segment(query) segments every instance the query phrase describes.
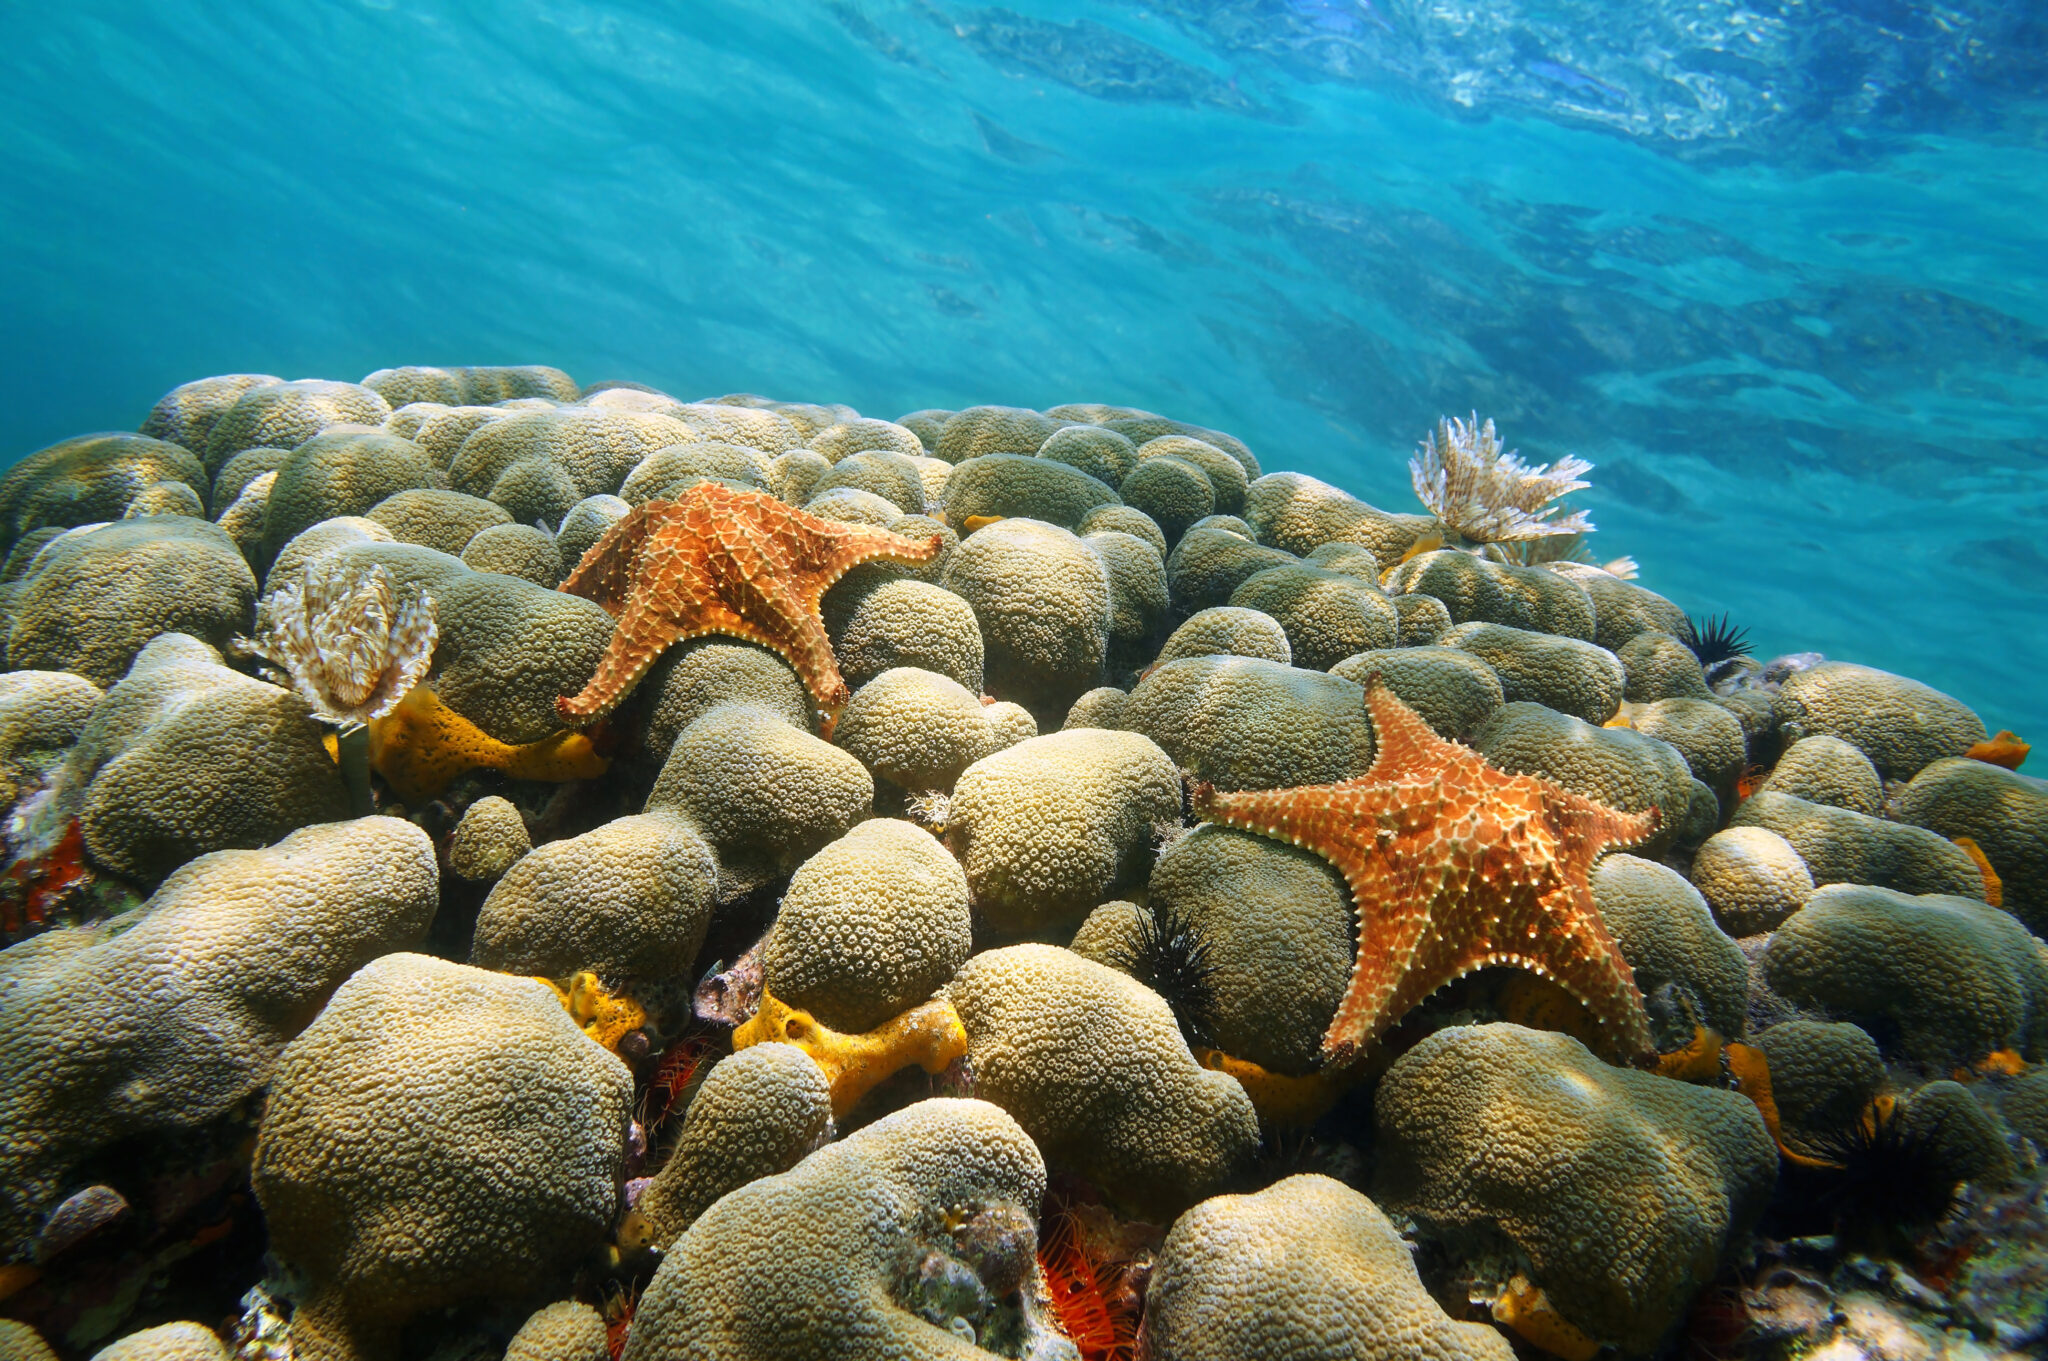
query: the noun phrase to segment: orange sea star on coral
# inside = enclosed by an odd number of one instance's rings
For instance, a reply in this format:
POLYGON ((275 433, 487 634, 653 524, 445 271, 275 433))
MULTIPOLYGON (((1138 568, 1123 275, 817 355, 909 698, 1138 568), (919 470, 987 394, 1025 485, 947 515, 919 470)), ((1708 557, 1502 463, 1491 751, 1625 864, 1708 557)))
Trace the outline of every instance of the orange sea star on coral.
POLYGON ((1346 876, 1360 921, 1359 945, 1350 984, 1323 1039, 1324 1057, 1341 1062, 1355 1056, 1441 986, 1486 966, 1511 965, 1555 980, 1587 1009, 1613 1054, 1633 1060, 1653 1050, 1641 992, 1593 903, 1588 874, 1603 849, 1639 842, 1656 827, 1656 813, 1628 814, 1598 804, 1540 778, 1503 772, 1458 743, 1445 741, 1374 675, 1365 696, 1376 730, 1378 754, 1367 775, 1333 785, 1228 793, 1197 785, 1193 803, 1198 816, 1303 846, 1330 861, 1346 876))
POLYGON ((571 723, 587 723, 614 708, 669 646, 707 633, 735 636, 771 648, 787 659, 829 722, 850 698, 821 619, 820 602, 825 591, 855 565, 879 559, 915 564, 929 561, 940 551, 941 535, 922 541, 861 525, 825 520, 791 507, 766 494, 702 482, 675 499, 650 501, 630 512, 587 552, 560 590, 593 600, 619 618, 613 637, 591 680, 578 695, 557 699, 558 713, 571 723))

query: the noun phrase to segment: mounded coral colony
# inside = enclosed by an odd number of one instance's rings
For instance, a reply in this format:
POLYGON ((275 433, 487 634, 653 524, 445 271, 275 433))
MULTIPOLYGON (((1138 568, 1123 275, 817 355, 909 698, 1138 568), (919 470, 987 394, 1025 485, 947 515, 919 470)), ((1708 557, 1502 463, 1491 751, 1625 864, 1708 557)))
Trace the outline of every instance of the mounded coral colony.
POLYGON ((1387 513, 1299 472, 1269 471, 1230 434, 1115 405, 917 411, 888 422, 833 405, 577 385, 556 369, 402 367, 349 383, 222 375, 167 393, 137 434, 88 435, 27 456, 0 478, 0 789, 8 808, 0 903, 0 1358, 506 1358, 524 1361, 1216 1358, 1986 1356, 2048 1345, 2040 1296, 2048 1209, 2048 784, 2023 773, 2027 744, 1913 680, 1803 653, 1760 664, 1739 625, 1687 611, 1588 555, 1584 460, 1527 465, 1480 419, 1443 421, 1410 466, 1426 515, 1387 513))

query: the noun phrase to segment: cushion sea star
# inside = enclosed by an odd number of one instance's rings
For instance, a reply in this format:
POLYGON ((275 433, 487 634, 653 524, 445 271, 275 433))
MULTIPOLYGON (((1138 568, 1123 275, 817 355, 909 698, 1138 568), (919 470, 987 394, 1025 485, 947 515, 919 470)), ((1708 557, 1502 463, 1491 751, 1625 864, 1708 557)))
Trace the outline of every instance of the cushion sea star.
POLYGON ((1379 746, 1375 763, 1366 775, 1333 785, 1228 793, 1197 785, 1193 807, 1204 818, 1291 842, 1325 857, 1345 875, 1361 923, 1352 980, 1323 1040, 1324 1056, 1336 1062, 1351 1058, 1441 986, 1492 964, 1520 967, 1558 982, 1587 1008, 1618 1055, 1634 1059, 1653 1050, 1641 993, 1593 903, 1588 874, 1603 849, 1637 842, 1654 830, 1657 812, 1631 815, 1605 807, 1539 778, 1501 772, 1469 749, 1439 737, 1375 675, 1366 692, 1379 746))
POLYGON ((557 710, 567 721, 584 724, 615 708, 663 652, 680 641, 708 634, 732 635, 772 648, 788 661, 827 718, 827 728, 850 697, 822 622, 819 605, 824 592, 855 565, 879 559, 915 564, 929 561, 940 551, 942 536, 920 541, 877 529, 814 517, 761 493, 701 482, 674 500, 651 500, 627 514, 589 551, 560 589, 595 601, 619 618, 613 637, 593 677, 577 696, 558 698, 557 710))

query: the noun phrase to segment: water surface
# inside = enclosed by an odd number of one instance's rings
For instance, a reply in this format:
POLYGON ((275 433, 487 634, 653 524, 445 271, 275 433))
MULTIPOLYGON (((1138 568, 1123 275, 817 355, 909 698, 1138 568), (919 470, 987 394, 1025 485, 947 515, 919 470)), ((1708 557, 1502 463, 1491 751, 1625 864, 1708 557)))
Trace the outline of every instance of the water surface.
POLYGON ((400 363, 551 362, 584 381, 631 377, 688 397, 741 389, 894 415, 927 406, 1125 402, 1233 430, 1271 467, 1308 470, 1392 509, 1412 509, 1404 457, 1437 415, 1477 409, 1528 455, 1589 457, 1600 555, 1634 554, 1649 584, 1694 611, 1731 611, 1767 653, 1805 647, 1919 676, 2028 736, 2048 733, 2048 541, 2048 232, 2048 21, 2040 4, 1483 3, 1473 0, 1169 0, 1149 5, 1049 0, 1007 8, 902 0, 583 4, 525 0, 210 5, 69 0, 8 12, 0 103, 1 460, 81 430, 131 426, 175 382, 225 370, 346 378, 400 363))

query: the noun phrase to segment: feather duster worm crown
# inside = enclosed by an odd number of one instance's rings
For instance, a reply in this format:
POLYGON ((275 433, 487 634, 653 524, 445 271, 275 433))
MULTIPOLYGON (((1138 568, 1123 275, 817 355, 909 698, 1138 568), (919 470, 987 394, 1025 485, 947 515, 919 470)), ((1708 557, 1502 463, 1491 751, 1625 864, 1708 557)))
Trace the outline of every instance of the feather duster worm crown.
POLYGON ((316 559, 303 567, 297 579, 286 583, 258 604, 255 637, 235 640, 239 649, 267 660, 283 674, 277 677, 308 702, 318 719, 341 727, 362 724, 388 714, 427 673, 439 633, 433 599, 421 588, 401 594, 384 566, 348 567, 316 559))

